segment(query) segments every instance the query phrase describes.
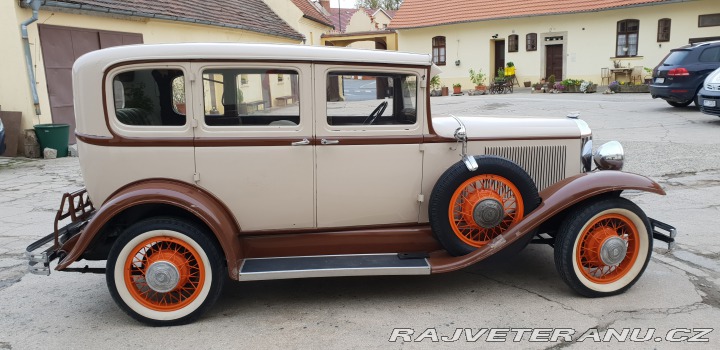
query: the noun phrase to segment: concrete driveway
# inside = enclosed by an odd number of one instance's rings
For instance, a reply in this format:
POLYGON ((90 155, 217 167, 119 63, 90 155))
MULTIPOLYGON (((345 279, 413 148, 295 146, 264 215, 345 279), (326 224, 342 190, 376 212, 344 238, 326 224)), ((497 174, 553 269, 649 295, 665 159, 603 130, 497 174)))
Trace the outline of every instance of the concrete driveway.
POLYGON ((560 117, 576 110, 594 131, 596 145, 612 138, 623 142, 628 160, 625 170, 650 176, 666 188, 667 197, 641 193, 626 194, 653 217, 677 226, 679 232, 677 249, 669 253, 658 240, 651 262, 641 280, 624 295, 600 299, 588 299, 574 294, 561 280, 555 271, 552 248, 534 244, 511 260, 493 264, 483 264, 454 273, 421 277, 371 277, 228 283, 220 302, 200 320, 192 325, 162 329, 145 327, 126 316, 113 302, 107 290, 104 276, 54 272, 48 277, 27 275, 21 254, 28 243, 50 232, 61 193, 83 187, 76 159, 40 160, 0 160, 0 349, 79 348, 214 348, 430 348, 438 345, 455 348, 497 347, 504 348, 648 348, 671 349, 682 347, 717 348, 720 338, 720 123, 719 117, 704 115, 692 108, 674 108, 645 94, 531 94, 523 90, 510 95, 446 97, 431 98, 434 115, 526 115, 560 117), (483 336, 477 344, 463 339, 440 344, 434 342, 431 333, 450 339, 458 328, 482 329, 571 328, 579 335, 596 329, 603 337, 609 330, 640 329, 643 335, 655 328, 648 343, 594 342, 530 341, 528 334, 518 342, 489 343, 483 336), (715 329, 703 337, 708 343, 672 342, 667 332, 675 327, 688 330, 715 329), (394 328, 413 328, 415 338, 424 331, 430 335, 418 343, 388 342, 394 328))

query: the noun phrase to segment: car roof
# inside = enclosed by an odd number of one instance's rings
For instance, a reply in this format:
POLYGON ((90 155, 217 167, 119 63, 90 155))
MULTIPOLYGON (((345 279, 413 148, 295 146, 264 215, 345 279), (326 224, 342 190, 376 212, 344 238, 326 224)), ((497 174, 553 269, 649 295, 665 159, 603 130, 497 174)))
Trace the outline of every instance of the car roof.
POLYGON ((81 56, 75 63, 74 69, 81 66, 105 69, 110 66, 118 63, 134 61, 163 60, 181 61, 198 60, 269 60, 292 61, 325 62, 345 62, 364 63, 427 66, 432 64, 431 55, 380 50, 371 50, 318 46, 287 44, 256 44, 234 43, 178 43, 176 44, 147 44, 120 46, 94 51, 81 56))

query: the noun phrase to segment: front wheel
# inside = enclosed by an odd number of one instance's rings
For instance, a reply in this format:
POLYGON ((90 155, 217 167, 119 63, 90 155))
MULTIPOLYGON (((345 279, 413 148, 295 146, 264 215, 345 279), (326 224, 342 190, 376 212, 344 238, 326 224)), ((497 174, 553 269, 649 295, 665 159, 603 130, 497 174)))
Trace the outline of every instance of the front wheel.
POLYGON ((155 326, 165 326, 189 323, 195 320, 216 301, 221 291, 224 280, 223 266, 219 250, 203 229, 189 222, 173 218, 152 218, 137 223, 129 227, 117 240, 110 251, 106 273, 107 285, 114 300, 126 313, 137 320, 155 326))
POLYGON ((556 239, 554 256, 557 270, 566 284, 580 294, 589 297, 603 297, 622 293, 631 287, 640 277, 648 264, 652 248, 652 235, 649 220, 641 209, 629 200, 617 196, 596 201, 569 214, 560 227, 556 239))

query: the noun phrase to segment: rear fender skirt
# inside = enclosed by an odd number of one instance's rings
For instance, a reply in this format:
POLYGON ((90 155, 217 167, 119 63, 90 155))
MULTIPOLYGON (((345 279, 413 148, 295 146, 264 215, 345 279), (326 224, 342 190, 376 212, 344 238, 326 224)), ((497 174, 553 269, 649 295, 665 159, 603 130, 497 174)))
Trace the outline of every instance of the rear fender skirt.
POLYGON ((241 230, 239 226, 227 208, 218 200, 210 194, 196 186, 175 180, 165 179, 149 179, 133 183, 125 186, 111 195, 92 218, 84 229, 68 254, 57 266, 55 270, 63 270, 82 256, 101 230, 111 219, 125 210, 134 206, 146 204, 163 204, 176 206, 194 215, 205 223, 215 235, 223 251, 228 264, 228 272, 230 276, 237 276, 241 251, 241 247, 237 233, 241 230))
POLYGON ((428 260, 431 266, 432 273, 441 273, 453 271, 464 268, 479 262, 501 250, 524 235, 531 234, 535 228, 562 211, 584 200, 606 193, 628 190, 640 190, 665 195, 664 191, 659 184, 648 178, 635 174, 608 170, 585 173, 564 179, 542 191, 539 194, 542 200, 540 206, 515 225, 486 245, 467 255, 455 257, 451 256, 444 251, 433 252, 428 260))

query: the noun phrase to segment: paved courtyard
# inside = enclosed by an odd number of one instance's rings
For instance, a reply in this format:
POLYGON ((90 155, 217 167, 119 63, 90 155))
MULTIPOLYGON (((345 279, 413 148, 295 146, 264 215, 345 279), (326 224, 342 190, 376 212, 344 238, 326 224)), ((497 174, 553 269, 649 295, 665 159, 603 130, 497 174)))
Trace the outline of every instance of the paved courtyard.
MULTIPOLYGON (((593 130, 596 145, 611 139, 622 141, 627 157, 625 170, 652 177, 666 189, 668 196, 639 193, 626 194, 651 216, 678 227, 678 247, 669 253, 661 242, 655 241, 655 251, 643 278, 625 294, 604 299, 588 299, 574 294, 556 274, 551 247, 533 245, 511 260, 493 264, 482 264, 457 272, 433 276, 337 278, 228 283, 219 302, 198 322, 186 326, 158 329, 144 326, 127 317, 110 298, 103 275, 52 272, 49 277, 28 275, 22 253, 29 243, 50 232, 61 194, 83 187, 77 159, 37 160, 0 158, 0 349, 81 348, 286 348, 430 348, 438 345, 429 340, 414 344, 387 343, 393 328, 434 329, 449 337, 456 328, 573 328, 580 334, 589 329, 654 328, 656 335, 664 335, 670 328, 714 328, 709 343, 692 344, 663 341, 620 345, 626 347, 672 349, 678 346, 716 348, 720 342, 720 157, 720 118, 705 115, 692 108, 674 108, 645 94, 531 94, 524 90, 509 95, 446 97, 432 98, 433 115, 482 115, 563 117, 569 112, 578 112, 593 130)), ((615 348, 619 344, 530 342, 526 339, 519 343, 475 344, 462 341, 443 346, 456 348, 496 347, 505 348, 615 348)))

